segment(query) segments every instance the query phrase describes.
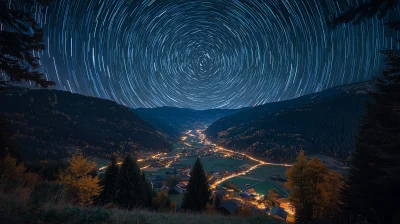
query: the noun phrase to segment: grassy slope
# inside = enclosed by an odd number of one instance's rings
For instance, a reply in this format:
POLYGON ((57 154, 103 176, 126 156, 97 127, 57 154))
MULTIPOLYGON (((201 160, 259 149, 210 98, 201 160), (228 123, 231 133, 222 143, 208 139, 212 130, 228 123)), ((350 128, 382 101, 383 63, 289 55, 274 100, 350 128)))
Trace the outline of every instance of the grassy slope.
POLYGON ((35 188, 31 186, 24 186, 20 185, 15 187, 6 189, 6 183, 3 178, 0 183, 0 223, 132 223, 143 224, 158 223, 163 224, 186 223, 213 224, 211 223, 222 224, 228 224, 261 223, 265 224, 272 223, 277 224, 281 222, 273 218, 266 216, 238 217, 239 216, 224 216, 216 214, 169 213, 152 212, 145 210, 127 210, 116 208, 109 209, 101 207, 94 207, 88 208, 73 206, 66 202, 62 192, 57 184, 51 183, 44 183, 40 184, 35 188))

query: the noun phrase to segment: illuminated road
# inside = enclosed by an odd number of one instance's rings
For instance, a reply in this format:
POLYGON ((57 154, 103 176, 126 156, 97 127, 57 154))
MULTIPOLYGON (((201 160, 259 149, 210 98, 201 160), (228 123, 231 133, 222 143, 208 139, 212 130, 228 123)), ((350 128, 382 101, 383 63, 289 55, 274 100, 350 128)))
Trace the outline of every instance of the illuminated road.
POLYGON ((244 153, 239 152, 231 150, 216 146, 216 151, 220 151, 219 150, 232 153, 239 154, 245 156, 249 159, 257 162, 261 165, 268 165, 283 166, 289 167, 293 166, 290 164, 276 163, 266 162, 255 158, 244 153))
MULTIPOLYGON (((97 170, 101 171, 105 170, 107 167, 108 166, 104 166, 102 167, 101 167, 97 170)), ((144 169, 150 167, 150 165, 146 165, 148 166, 141 167, 140 169, 144 169)), ((118 166, 122 164, 122 162, 118 162, 117 164, 118 166)))
POLYGON ((216 151, 220 151, 219 150, 231 153, 235 153, 240 154, 247 157, 247 158, 256 162, 258 162, 259 163, 251 167, 247 170, 239 173, 238 174, 234 174, 224 177, 219 180, 218 180, 211 185, 212 188, 214 188, 221 183, 229 179, 239 176, 247 174, 248 172, 253 170, 259 167, 259 166, 266 165, 284 166, 286 167, 293 166, 289 164, 286 164, 273 163, 262 161, 246 154, 244 153, 237 152, 232 150, 225 149, 221 147, 216 147, 216 151))
POLYGON ((205 135, 201 133, 201 130, 195 130, 198 134, 200 140, 206 144, 215 146, 215 152, 220 151, 222 151, 225 155, 225 157, 229 156, 232 154, 239 154, 243 156, 244 156, 250 160, 257 162, 259 164, 257 164, 242 172, 224 177, 214 182, 211 186, 211 188, 217 188, 215 187, 225 181, 238 176, 244 175, 253 170, 263 165, 267 165, 282 166, 289 167, 293 166, 291 164, 277 163, 266 162, 248 155, 245 153, 239 152, 232 150, 226 149, 222 147, 217 146, 213 144, 206 139, 205 135))
MULTIPOLYGON (((154 159, 159 157, 164 153, 159 153, 155 155, 150 157, 152 159, 154 159)), ((106 169, 108 165, 98 168, 99 171, 102 171, 106 169)), ((137 162, 141 162, 146 160, 145 159, 137 159, 137 162)), ((139 169, 144 169, 150 167, 150 165, 142 167, 139 169)), ((118 162, 117 165, 121 165, 122 163, 123 162, 118 162)))

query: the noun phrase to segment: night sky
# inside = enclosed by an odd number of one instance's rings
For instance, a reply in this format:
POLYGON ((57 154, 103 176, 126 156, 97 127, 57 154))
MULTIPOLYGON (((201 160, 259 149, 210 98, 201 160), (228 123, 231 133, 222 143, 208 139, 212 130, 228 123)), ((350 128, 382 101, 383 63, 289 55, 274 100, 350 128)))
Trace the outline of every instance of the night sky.
POLYGON ((393 47, 398 37, 384 28, 383 21, 373 19, 356 26, 344 25, 330 31, 326 21, 348 8, 346 1, 341 5, 335 0, 144 0, 56 0, 51 7, 39 7, 35 16, 44 29, 47 49, 40 53, 42 68, 47 74, 47 78, 56 82, 58 89, 109 99, 130 107, 147 107, 172 106, 198 109, 219 108, 236 108, 256 105, 293 98, 339 85, 367 80, 378 75, 383 63, 379 50, 386 47, 393 47))

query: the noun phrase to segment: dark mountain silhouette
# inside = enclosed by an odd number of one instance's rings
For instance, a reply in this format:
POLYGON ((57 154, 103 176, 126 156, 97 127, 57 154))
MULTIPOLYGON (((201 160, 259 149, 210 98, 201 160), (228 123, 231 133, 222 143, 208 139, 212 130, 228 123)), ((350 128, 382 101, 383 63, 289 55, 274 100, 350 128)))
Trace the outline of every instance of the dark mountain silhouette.
POLYGON ((9 88, 4 92, 0 92, 0 105, 7 105, 0 108, 0 113, 7 116, 11 124, 20 153, 24 158, 29 160, 58 159, 66 157, 69 151, 73 151, 80 147, 86 154, 94 156, 107 157, 112 153, 122 154, 140 150, 168 151, 171 146, 167 135, 160 132, 137 116, 131 109, 111 101, 58 90, 29 90, 21 88, 9 88))
POLYGON ((206 136, 215 141, 218 145, 233 149, 248 151, 264 155, 276 160, 285 161, 294 159, 298 150, 303 149, 309 153, 321 153, 345 160, 347 160, 353 147, 354 137, 358 122, 364 113, 365 102, 369 99, 367 91, 373 88, 372 82, 362 82, 333 88, 294 99, 266 104, 225 117, 211 124, 205 132, 206 136))
POLYGON ((181 133, 193 129, 203 129, 209 125, 213 122, 221 118, 246 109, 220 109, 198 110, 190 109, 186 108, 168 107, 159 107, 157 108, 139 108, 134 110, 139 116, 147 122, 151 124, 155 127, 160 131, 164 133, 168 133, 172 137, 176 138, 180 137, 181 133))

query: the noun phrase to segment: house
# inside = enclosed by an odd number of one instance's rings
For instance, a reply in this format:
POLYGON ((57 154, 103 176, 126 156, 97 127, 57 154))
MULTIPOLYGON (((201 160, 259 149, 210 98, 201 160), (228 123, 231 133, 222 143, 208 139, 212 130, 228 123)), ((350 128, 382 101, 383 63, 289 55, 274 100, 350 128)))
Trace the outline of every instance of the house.
POLYGON ((183 194, 185 190, 186 189, 181 188, 180 186, 176 185, 174 189, 174 190, 180 194, 183 194))
POLYGON ((254 189, 255 188, 251 188, 245 191, 249 193, 249 194, 253 194, 256 193, 254 189))
POLYGON ((181 180, 186 181, 188 181, 190 178, 190 176, 186 175, 182 175, 180 176, 181 180))
POLYGON ((182 181, 180 182, 176 185, 174 189, 179 193, 182 194, 184 193, 188 184, 188 181, 182 181))
POLYGON ((268 207, 267 206, 264 210, 265 214, 269 214, 271 211, 272 210, 268 207))
POLYGON ((288 214, 285 210, 280 207, 276 207, 272 208, 270 215, 276 218, 280 219, 284 221, 286 221, 288 214))
POLYGON ((235 200, 227 200, 225 201, 217 207, 217 211, 221 213, 226 215, 237 214, 238 212, 238 210, 241 206, 242 205, 235 200))
POLYGON ((234 189, 227 189, 227 193, 228 197, 234 197, 234 189))
POLYGON ((162 175, 153 175, 149 177, 149 179, 151 182, 154 188, 161 188, 163 186, 163 182, 169 181, 168 180, 168 176, 166 175, 160 174, 162 175))
POLYGON ((240 195, 241 198, 246 199, 250 199, 251 197, 249 193, 247 192, 241 192, 240 195))
POLYGON ((288 198, 281 198, 276 200, 277 206, 282 208, 286 211, 290 213, 294 213, 294 209, 288 198))

